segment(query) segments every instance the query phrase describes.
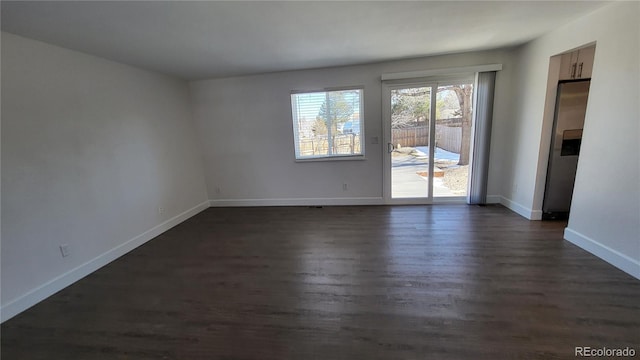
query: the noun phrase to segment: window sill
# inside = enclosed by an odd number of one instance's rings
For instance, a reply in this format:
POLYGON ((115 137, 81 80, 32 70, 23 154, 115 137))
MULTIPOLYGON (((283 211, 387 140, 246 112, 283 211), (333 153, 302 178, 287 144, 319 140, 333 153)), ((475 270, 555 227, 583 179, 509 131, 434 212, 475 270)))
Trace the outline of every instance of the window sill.
POLYGON ((320 157, 311 158, 294 159, 296 163, 316 162, 337 161, 361 161, 366 160, 365 155, 347 155, 343 156, 320 157))

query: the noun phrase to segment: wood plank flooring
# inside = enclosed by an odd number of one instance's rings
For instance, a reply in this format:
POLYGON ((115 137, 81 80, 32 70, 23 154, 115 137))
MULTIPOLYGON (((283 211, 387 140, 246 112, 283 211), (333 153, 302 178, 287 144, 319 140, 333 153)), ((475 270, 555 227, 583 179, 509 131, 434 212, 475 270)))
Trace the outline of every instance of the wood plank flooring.
POLYGON ((2 359, 352 359, 574 359, 575 346, 618 348, 631 347, 640 354, 640 281, 562 239, 565 222, 530 222, 500 206, 435 205, 416 206, 233 208, 211 208, 187 221, 1 325, 2 359))

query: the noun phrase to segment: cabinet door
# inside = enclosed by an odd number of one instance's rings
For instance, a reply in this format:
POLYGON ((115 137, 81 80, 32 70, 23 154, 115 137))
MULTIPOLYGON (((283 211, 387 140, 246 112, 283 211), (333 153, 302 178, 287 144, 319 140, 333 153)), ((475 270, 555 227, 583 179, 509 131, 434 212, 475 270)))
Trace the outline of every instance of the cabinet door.
POLYGON ((572 79, 572 74, 573 66, 574 62, 572 62, 572 57, 573 53, 567 53, 561 55, 561 62, 560 69, 559 80, 568 80, 572 79))
POLYGON ((586 48, 578 50, 577 71, 576 78, 591 78, 592 74, 593 65, 595 52, 595 46, 586 48))

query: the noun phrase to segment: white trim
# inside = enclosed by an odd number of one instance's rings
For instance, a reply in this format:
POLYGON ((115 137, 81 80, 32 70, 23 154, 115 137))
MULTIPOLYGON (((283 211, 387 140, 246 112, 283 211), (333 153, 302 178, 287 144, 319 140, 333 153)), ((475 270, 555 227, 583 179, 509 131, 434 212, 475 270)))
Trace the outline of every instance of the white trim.
POLYGON ((264 206, 329 206, 336 205, 340 206, 357 205, 380 205, 384 204, 383 198, 379 197, 354 197, 349 198, 295 198, 273 199, 214 199, 210 200, 210 207, 251 207, 255 206, 259 207, 264 206))
POLYGON ((332 155, 324 156, 310 157, 296 158, 294 162, 301 163, 311 162, 334 161, 363 161, 367 159, 364 154, 361 155, 332 155))
POLYGON ((487 64, 485 65, 480 65, 461 67, 445 68, 425 70, 382 74, 381 80, 384 81, 420 78, 439 75, 447 75, 459 73, 473 73, 491 71, 498 71, 502 70, 502 64, 487 64))
MULTIPOLYGON (((388 205, 417 205, 424 204, 426 205, 434 203, 433 196, 433 187, 428 185, 433 183, 433 176, 431 175, 425 185, 428 191, 427 197, 393 198, 392 193, 392 154, 388 151, 391 144, 392 133, 391 126, 391 91, 397 89, 402 89, 414 87, 424 87, 437 88, 439 82, 433 81, 418 80, 418 81, 399 82, 394 84, 386 83, 382 86, 383 141, 383 197, 384 203, 388 205)), ((435 130, 431 130, 431 128, 435 129, 435 121, 430 121, 429 124, 430 129, 429 134, 435 136, 435 130)), ((432 90, 429 102, 434 101, 436 92, 432 90)), ((435 117, 435 107, 433 107, 430 116, 433 120, 435 117)), ((428 174, 433 174, 432 164, 430 161, 428 174)), ((433 153, 434 149, 430 147, 429 158, 433 158, 433 153)))
POLYGON ((638 279, 640 279, 640 261, 636 260, 605 245, 578 232, 567 227, 564 232, 564 239, 585 250, 621 270, 638 279))
POLYGON ((320 89, 298 90, 291 90, 290 94, 293 95, 297 94, 316 93, 331 92, 338 91, 359 90, 363 90, 364 92, 364 85, 356 85, 352 86, 334 87, 329 87, 320 89))
POLYGON ((434 203, 427 197, 418 198, 411 197, 403 198, 399 197, 397 198, 393 198, 385 199, 385 205, 401 205, 399 206, 406 205, 431 205, 434 203))
MULTIPOLYGON (((425 199, 394 199, 400 201, 396 203, 386 203, 382 197, 358 197, 356 198, 296 198, 274 199, 210 199, 210 207, 255 207, 278 206, 350 206, 373 205, 419 205, 442 204, 466 204, 466 199, 463 197, 435 197, 432 203, 425 202, 425 199)), ((500 196, 492 195, 488 197, 488 203, 500 204, 500 196)))
POLYGON ((391 191, 392 193, 391 176, 392 168, 391 161, 391 154, 389 151, 389 145, 394 146, 390 143, 391 139, 391 127, 389 123, 391 115, 391 107, 390 100, 388 103, 386 99, 391 99, 391 91, 393 87, 388 84, 382 84, 382 100, 381 98, 382 106, 382 125, 383 129, 382 136, 382 160, 383 182, 382 189, 383 199, 387 204, 392 202, 391 191))
POLYGON ((500 203, 511 210, 520 215, 530 220, 542 220, 542 210, 534 210, 505 197, 501 195, 501 199, 500 203))
POLYGON ((432 202, 430 203, 435 205, 440 204, 467 204, 467 201, 466 196, 450 196, 442 197, 434 196, 432 202))
POLYGON ((531 210, 530 220, 533 220, 538 221, 542 220, 542 214, 543 214, 542 210, 531 210))
POLYGON ((209 202, 206 201, 178 215, 113 248, 73 269, 63 274, 56 277, 49 281, 10 301, 0 308, 0 321, 3 322, 9 319, 86 276, 129 252, 134 249, 209 207, 209 202))
POLYGON ((364 102, 364 86, 358 86, 356 87, 342 87, 338 88, 313 91, 301 91, 295 90, 291 91, 291 107, 292 121, 294 140, 294 154, 295 162, 299 163, 306 162, 346 160, 366 160, 365 155, 366 141, 364 141, 364 134, 366 133, 364 111, 365 107, 364 102), (298 104, 298 95, 303 95, 316 93, 318 94, 325 93, 327 105, 329 102, 329 93, 346 92, 358 91, 358 102, 359 108, 358 113, 358 117, 360 144, 360 151, 356 154, 332 154, 313 156, 304 156, 300 154, 300 139, 299 128, 300 118, 299 120, 300 110, 298 104))

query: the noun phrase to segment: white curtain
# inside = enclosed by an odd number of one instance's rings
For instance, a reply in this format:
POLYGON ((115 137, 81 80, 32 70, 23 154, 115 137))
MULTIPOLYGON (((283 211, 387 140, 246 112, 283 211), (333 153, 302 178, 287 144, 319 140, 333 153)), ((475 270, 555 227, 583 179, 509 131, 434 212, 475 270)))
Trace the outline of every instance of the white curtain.
POLYGON ((487 198, 487 189, 489 158, 493 110, 494 94, 496 71, 478 72, 477 74, 475 122, 475 129, 473 145, 473 160, 471 166, 471 173, 469 194, 467 200, 468 204, 486 204, 487 198))

